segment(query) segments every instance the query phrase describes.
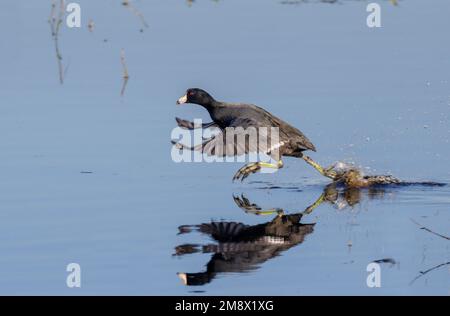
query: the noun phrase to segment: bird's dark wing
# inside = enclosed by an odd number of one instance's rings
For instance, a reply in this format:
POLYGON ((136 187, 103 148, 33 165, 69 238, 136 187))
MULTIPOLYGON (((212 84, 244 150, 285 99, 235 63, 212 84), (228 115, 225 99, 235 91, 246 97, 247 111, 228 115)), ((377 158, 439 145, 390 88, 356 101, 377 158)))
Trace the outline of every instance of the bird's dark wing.
POLYGON ((279 148, 285 143, 280 140, 278 133, 272 133, 271 126, 265 126, 260 122, 252 118, 236 118, 230 122, 228 127, 224 129, 206 144, 203 149, 204 152, 211 156, 215 155, 220 157, 231 156, 238 156, 253 153, 260 153, 268 155, 277 160, 279 160, 279 148))
POLYGON ((242 126, 245 128, 250 126, 259 127, 279 127, 279 134, 278 132, 280 147, 284 146, 283 151, 285 154, 300 152, 304 150, 309 150, 316 151, 315 147, 309 139, 298 129, 281 119, 260 107, 252 104, 229 104, 235 109, 233 113, 236 117, 229 126, 242 126))
POLYGON ((315 147, 309 139, 298 129, 288 123, 268 112, 262 108, 258 108, 264 113, 264 118, 267 123, 271 126, 278 126, 279 130, 280 142, 284 144, 289 144, 289 146, 293 151, 298 150, 309 150, 316 151, 315 147))
POLYGON ((200 125, 196 125, 192 122, 184 120, 177 119, 177 123, 181 127, 188 129, 211 127, 212 136, 202 143, 191 147, 174 141, 171 142, 180 149, 184 149, 198 151, 205 153, 209 156, 226 157, 239 156, 251 153, 262 153, 270 156, 274 159, 279 160, 279 148, 287 142, 282 140, 281 141, 279 133, 276 133, 270 128, 278 126, 269 126, 262 121, 252 118, 236 118, 230 122, 228 127, 224 129, 218 129, 214 123, 200 125))

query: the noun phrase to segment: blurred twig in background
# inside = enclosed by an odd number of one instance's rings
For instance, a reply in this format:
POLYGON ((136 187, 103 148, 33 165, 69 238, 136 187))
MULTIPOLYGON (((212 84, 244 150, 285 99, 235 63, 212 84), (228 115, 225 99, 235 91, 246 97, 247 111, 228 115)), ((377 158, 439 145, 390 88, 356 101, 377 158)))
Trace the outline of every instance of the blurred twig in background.
POLYGON ((139 18, 142 24, 145 28, 149 28, 148 24, 145 19, 144 15, 137 9, 133 6, 129 0, 123 0, 122 3, 123 6, 127 8, 135 15, 139 18))
POLYGON ((64 71, 62 61, 62 56, 59 47, 59 33, 63 20, 65 13, 65 5, 64 0, 56 1, 58 0, 52 0, 50 17, 48 21, 50 25, 52 38, 53 38, 58 67, 59 77, 60 83, 63 84, 64 80, 64 71))
POLYGON ((95 24, 93 20, 91 19, 89 19, 88 26, 87 24, 89 32, 91 32, 91 34, 94 30, 95 24))
POLYGON ((428 273, 432 271, 440 268, 444 266, 450 265, 450 262, 444 262, 446 263, 442 263, 424 271, 420 271, 417 277, 416 277, 411 281, 409 285, 411 285, 417 280, 428 273))
POLYGON ((450 237, 448 237, 444 235, 437 233, 426 227, 417 222, 411 218, 411 221, 420 227, 420 229, 424 230, 433 234, 439 237, 443 238, 447 240, 450 240, 450 237))
MULTIPOLYGON (((417 280, 430 272, 440 268, 444 266, 450 265, 450 262, 444 262, 444 263, 437 265, 424 271, 419 271, 419 273, 417 277, 416 277, 411 281, 409 285, 411 285, 417 280)), ((411 217, 411 221, 415 224, 418 225, 420 229, 424 230, 436 236, 443 238, 443 239, 450 240, 450 237, 437 233, 430 229, 422 225, 413 219, 411 217)))
POLYGON ((129 80, 129 76, 128 69, 126 63, 125 57, 125 53, 124 49, 121 49, 121 53, 120 57, 122 66, 123 68, 123 83, 121 91, 121 96, 123 96, 124 95, 128 80, 129 80))

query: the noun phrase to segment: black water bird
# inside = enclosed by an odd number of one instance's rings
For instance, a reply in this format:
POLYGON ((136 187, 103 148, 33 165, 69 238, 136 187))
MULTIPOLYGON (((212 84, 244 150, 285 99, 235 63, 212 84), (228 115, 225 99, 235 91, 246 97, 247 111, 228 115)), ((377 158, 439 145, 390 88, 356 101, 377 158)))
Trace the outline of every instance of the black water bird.
POLYGON ((283 167, 282 156, 301 158, 311 165, 323 175, 333 179, 335 175, 330 168, 325 169, 302 152, 309 150, 316 151, 315 147, 311 142, 301 131, 263 109, 253 104, 220 102, 216 100, 208 93, 202 89, 194 88, 187 90, 186 94, 177 100, 177 104, 191 103, 201 105, 209 112, 213 122, 197 126, 192 122, 176 118, 179 126, 188 129, 217 127, 221 132, 198 145, 191 147, 172 141, 181 149, 185 148, 202 152, 208 155, 221 157, 230 156, 237 156, 250 153, 263 153, 272 157, 277 163, 258 162, 250 163, 239 169, 232 180, 241 179, 241 181, 251 174, 259 171, 262 167, 278 169, 283 167), (250 128, 256 130, 256 138, 251 138, 250 128), (262 139, 271 141, 261 146, 262 139), (240 138, 246 141, 235 141, 240 138), (229 139, 235 140, 230 144, 229 139), (228 139, 230 133, 234 134, 228 139))

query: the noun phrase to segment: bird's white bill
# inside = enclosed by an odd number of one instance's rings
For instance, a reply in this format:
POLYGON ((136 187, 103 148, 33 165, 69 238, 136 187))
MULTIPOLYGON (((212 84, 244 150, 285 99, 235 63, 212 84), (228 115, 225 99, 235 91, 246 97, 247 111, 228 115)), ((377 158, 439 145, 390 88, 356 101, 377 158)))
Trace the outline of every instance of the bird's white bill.
POLYGON ((187 277, 186 273, 177 273, 178 276, 185 286, 186 284, 187 286, 187 277))
POLYGON ((177 104, 183 104, 187 102, 187 95, 185 95, 183 96, 177 100, 177 104))

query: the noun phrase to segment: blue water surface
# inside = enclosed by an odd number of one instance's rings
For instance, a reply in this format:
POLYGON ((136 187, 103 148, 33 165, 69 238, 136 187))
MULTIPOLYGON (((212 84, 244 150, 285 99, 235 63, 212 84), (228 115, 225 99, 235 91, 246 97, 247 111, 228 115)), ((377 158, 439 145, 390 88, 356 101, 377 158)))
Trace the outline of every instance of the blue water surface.
POLYGON ((392 174, 404 180, 450 183, 450 44, 448 40, 450 1, 402 0, 395 6, 389 1, 380 1, 382 28, 367 28, 367 1, 307 2, 290 3, 274 0, 171 1, 159 0, 130 2, 144 16, 148 26, 120 1, 77 1, 82 9, 82 28, 69 28, 63 25, 58 36, 65 76, 63 85, 59 84, 57 62, 48 20, 51 1, 1 1, 0 5, 1 55, 0 96, 0 294, 85 295, 99 294, 226 295, 309 295, 313 294, 404 295, 450 295, 450 241, 421 228, 425 227, 444 236, 450 236, 450 186, 404 186, 350 192, 340 188, 300 220, 302 224, 316 223, 297 242, 286 246, 276 238, 257 249, 228 240, 229 251, 210 234, 199 232, 188 226, 214 222, 232 222, 252 226, 276 221, 276 213, 260 216, 242 211, 232 198, 242 196, 263 209, 280 208, 288 215, 302 212, 319 198, 329 182, 299 159, 285 158, 285 167, 275 174, 254 174, 243 183, 231 183, 232 175, 243 163, 174 163, 171 158, 170 134, 175 125, 174 117, 209 119, 205 110, 196 105, 175 106, 175 101, 190 87, 203 87, 219 100, 256 103, 302 130, 319 149, 310 156, 326 165, 338 161, 350 161, 374 174, 392 174), (367 287, 367 264, 379 259, 393 259, 381 264, 381 288, 367 287), (82 288, 67 288, 67 265, 73 262, 81 264, 82 288), (203 273, 203 285, 185 286, 176 273, 203 273), (130 78, 123 96, 119 95, 123 84, 120 51, 124 49, 130 78), (91 33, 87 27, 89 20, 95 23, 91 33))

